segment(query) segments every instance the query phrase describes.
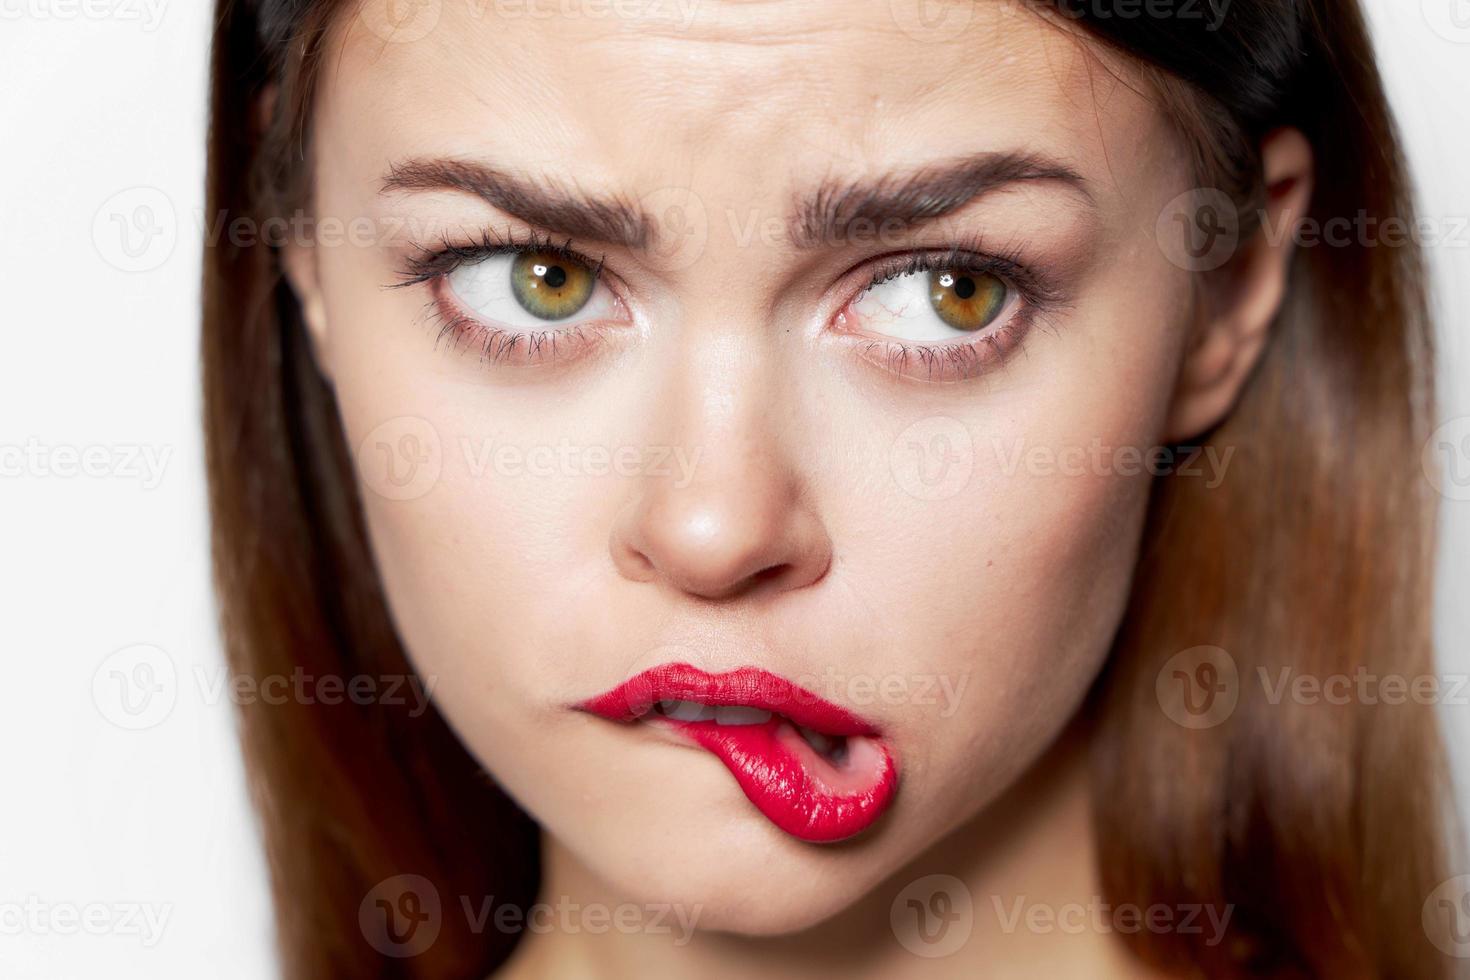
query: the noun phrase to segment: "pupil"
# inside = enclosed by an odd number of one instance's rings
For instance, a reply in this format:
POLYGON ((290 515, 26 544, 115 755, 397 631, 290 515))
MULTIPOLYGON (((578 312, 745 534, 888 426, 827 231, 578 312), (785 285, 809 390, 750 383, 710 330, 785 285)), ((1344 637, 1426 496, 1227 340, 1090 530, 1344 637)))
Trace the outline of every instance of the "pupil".
POLYGON ((567 280, 567 275, 564 269, 559 266, 552 266, 545 273, 543 277, 544 282, 553 289, 559 288, 565 284, 567 280))
POLYGON ((977 289, 976 282, 970 277, 966 276, 958 278, 953 287, 955 293, 961 300, 968 300, 974 295, 977 289))

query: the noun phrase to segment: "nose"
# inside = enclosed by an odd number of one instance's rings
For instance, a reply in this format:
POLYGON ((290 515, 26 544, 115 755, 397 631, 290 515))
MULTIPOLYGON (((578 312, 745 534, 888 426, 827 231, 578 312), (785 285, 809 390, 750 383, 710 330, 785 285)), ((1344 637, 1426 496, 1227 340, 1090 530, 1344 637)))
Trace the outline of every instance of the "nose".
POLYGON ((616 568, 629 581, 660 584, 687 595, 711 601, 788 592, 814 584, 826 574, 832 559, 831 539, 794 466, 763 423, 757 411, 741 422, 708 426, 693 432, 686 423, 675 456, 681 464, 669 468, 678 475, 642 475, 633 494, 616 518, 609 543, 616 568))
POLYGON ((623 577, 636 582, 660 582, 682 593, 710 600, 789 591, 811 585, 824 576, 831 562, 831 543, 819 520, 779 474, 746 470, 738 474, 727 471, 681 488, 669 478, 653 478, 613 529, 611 548, 615 564, 623 577))

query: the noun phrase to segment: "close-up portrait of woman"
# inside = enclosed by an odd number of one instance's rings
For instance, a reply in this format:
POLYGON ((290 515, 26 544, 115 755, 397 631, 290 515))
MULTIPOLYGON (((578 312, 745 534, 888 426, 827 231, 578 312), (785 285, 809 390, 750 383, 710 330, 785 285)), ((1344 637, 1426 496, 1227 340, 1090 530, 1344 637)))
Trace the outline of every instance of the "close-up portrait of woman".
POLYGON ((15 102, 43 99, 47 79, 94 72, 77 105, 7 110, 56 137, 13 180, 6 385, 7 591, 28 629, 5 713, 22 787, 5 822, 0 941, 18 976, 377 978, 1445 978, 1470 976, 1470 865, 1464 857, 1462 737, 1470 728, 1466 520, 1470 486, 1467 181, 1470 10, 1453 0, 198 0, 13 1, 15 102), (146 110, 113 70, 159 78, 146 110))

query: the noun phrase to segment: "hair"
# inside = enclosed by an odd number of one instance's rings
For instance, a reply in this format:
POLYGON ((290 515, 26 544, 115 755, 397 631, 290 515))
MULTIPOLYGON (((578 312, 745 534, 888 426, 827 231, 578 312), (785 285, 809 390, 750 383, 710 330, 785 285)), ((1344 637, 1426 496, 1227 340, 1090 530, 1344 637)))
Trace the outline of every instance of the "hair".
MULTIPOLYGON (((1453 964, 1428 943, 1419 913, 1446 866, 1450 824, 1440 738, 1432 709, 1419 705, 1271 703, 1245 683, 1229 720, 1208 729, 1183 729, 1161 712, 1154 681, 1170 656, 1202 643, 1226 648, 1241 675, 1429 675, 1433 498, 1418 463, 1431 415, 1431 355, 1420 258, 1415 248, 1363 242, 1298 250, 1271 341, 1232 414, 1203 443, 1236 449, 1230 479, 1209 490, 1197 479, 1157 476, 1130 604, 1091 701, 1100 721, 1091 747, 1102 884, 1109 903, 1197 905, 1231 909, 1229 941, 1212 946, 1201 933, 1139 931, 1122 937, 1155 968, 1211 977, 1448 977, 1453 964)), ((425 876, 443 895, 488 894, 525 907, 539 882, 539 830, 459 743, 438 711, 341 702, 242 707, 242 739, 264 833, 285 975, 295 978, 485 976, 509 956, 516 937, 445 916, 438 939, 420 956, 395 960, 378 954, 359 929, 359 905, 378 882, 406 872, 425 876)), ((351 462, 330 390, 312 360, 297 301, 281 276, 278 244, 263 241, 206 247, 202 351, 214 556, 228 659, 238 674, 412 675, 369 553, 351 462)), ((1055 0, 1046 15, 1073 18, 1095 38, 1143 63, 1192 149, 1200 183, 1227 192, 1248 222, 1263 193, 1259 143, 1274 127, 1298 127, 1312 143, 1318 163, 1311 217, 1411 218, 1405 168, 1357 0, 1236 0, 1215 27, 1189 17, 1103 16, 1112 4, 1055 0)), ((311 96, 340 0, 218 0, 213 49, 208 195, 210 214, 257 223, 310 206, 311 96)))

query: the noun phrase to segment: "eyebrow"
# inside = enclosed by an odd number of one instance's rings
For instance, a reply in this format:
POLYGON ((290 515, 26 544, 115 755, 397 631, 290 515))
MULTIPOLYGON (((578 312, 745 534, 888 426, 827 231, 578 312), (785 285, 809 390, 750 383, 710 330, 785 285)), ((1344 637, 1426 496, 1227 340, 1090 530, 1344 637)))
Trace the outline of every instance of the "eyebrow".
POLYGON ((455 190, 471 193, 496 208, 537 227, 576 238, 639 249, 647 248, 656 235, 652 220, 632 202, 620 197, 599 198, 552 183, 528 181, 476 162, 452 159, 415 160, 391 166, 381 191, 455 190))
MULTIPOLYGON (((789 237, 794 246, 805 249, 840 243, 854 235, 931 221, 955 211, 987 193, 1018 183, 1058 182, 1078 192, 1089 204, 1092 200, 1083 177, 1064 163, 1032 154, 1011 152, 976 154, 951 163, 931 165, 907 175, 887 175, 868 181, 824 179, 810 193, 799 195, 792 209, 789 237)), ((455 159, 423 159, 391 165, 381 192, 450 190, 471 193, 488 204, 535 227, 575 238, 640 250, 649 248, 657 238, 657 223, 635 203, 622 196, 599 197, 552 182, 527 180, 478 162, 455 159)))
POLYGON ((875 229, 923 223, 950 214, 985 194, 1007 186, 1023 183, 1057 182, 1076 191, 1090 206, 1093 202, 1085 180, 1076 170, 1060 162, 1031 153, 984 153, 945 164, 931 165, 905 176, 885 176, 871 182, 824 180, 809 197, 798 201, 793 210, 792 241, 797 247, 809 248, 842 242, 857 234, 871 235, 875 229))

